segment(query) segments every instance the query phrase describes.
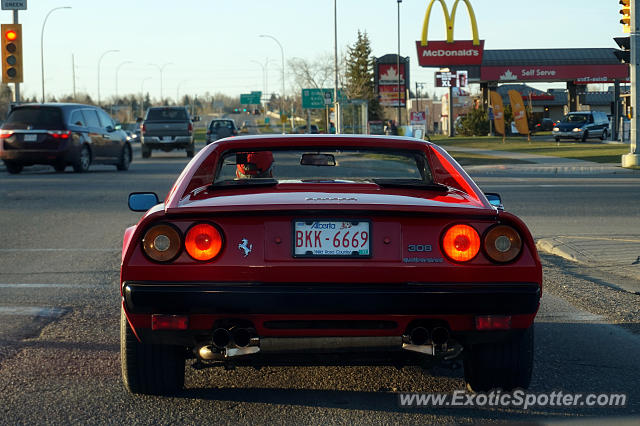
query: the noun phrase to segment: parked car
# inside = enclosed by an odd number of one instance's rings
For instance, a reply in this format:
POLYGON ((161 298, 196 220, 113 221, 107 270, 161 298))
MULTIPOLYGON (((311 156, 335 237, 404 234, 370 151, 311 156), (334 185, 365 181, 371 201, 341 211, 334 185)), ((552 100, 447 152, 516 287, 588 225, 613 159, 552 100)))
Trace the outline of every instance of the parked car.
MULTIPOLYGON (((295 127, 292 133, 301 134, 306 134, 307 132, 307 125, 303 125, 301 126, 295 127)), ((318 134, 319 132, 318 126, 314 124, 311 124, 310 129, 310 133, 313 134, 318 134)))
POLYGON ((68 103, 21 104, 13 108, 0 130, 0 156, 10 174, 20 173, 24 166, 39 164, 52 165, 57 172, 63 172, 67 166, 71 165, 75 172, 86 172, 92 164, 113 164, 120 170, 128 170, 132 157, 132 150, 125 133, 103 109, 94 106, 68 103))
POLYGON ((535 125, 533 129, 533 132, 546 131, 552 131, 556 124, 554 121, 549 118, 543 118, 540 122, 535 125))
POLYGON ((541 298, 542 269, 533 238, 522 220, 503 210, 498 194, 484 194, 461 167, 440 146, 424 141, 403 137, 327 135, 253 136, 228 138, 206 146, 195 161, 189 162, 163 203, 154 193, 131 193, 128 207, 145 213, 138 224, 125 230, 121 269, 121 351, 123 382, 132 393, 171 394, 183 387, 186 358, 195 358, 200 366, 263 365, 289 362, 328 363, 338 359, 341 365, 368 362, 399 365, 460 358, 463 362, 465 379, 472 390, 527 388, 533 367, 533 323, 541 298))
POLYGON ((207 145, 219 139, 232 136, 238 136, 238 129, 236 125, 234 120, 230 119, 213 119, 210 123, 207 130, 206 135, 206 143, 207 145))
POLYGON ((159 149, 168 152, 177 149, 186 149, 187 157, 192 158, 195 152, 195 145, 193 133, 193 123, 188 111, 185 107, 172 107, 165 106, 161 107, 152 107, 147 110, 146 115, 141 128, 141 151, 143 159, 151 157, 152 150, 159 149))
POLYGON ((609 125, 609 120, 607 116, 604 112, 596 111, 581 111, 579 112, 571 112, 564 116, 556 125, 553 129, 552 134, 557 142, 562 138, 568 138, 585 141, 591 137, 597 137, 603 140, 608 137, 609 125))

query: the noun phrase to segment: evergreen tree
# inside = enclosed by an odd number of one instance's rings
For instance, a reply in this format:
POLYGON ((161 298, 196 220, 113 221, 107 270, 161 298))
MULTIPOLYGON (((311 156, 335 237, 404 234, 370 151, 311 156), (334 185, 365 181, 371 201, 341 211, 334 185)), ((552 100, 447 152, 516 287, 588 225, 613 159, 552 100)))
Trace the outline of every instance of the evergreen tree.
POLYGON ((369 105, 368 108, 370 120, 379 120, 382 114, 380 105, 374 90, 374 60, 370 53, 372 52, 367 32, 362 33, 358 29, 357 39, 353 46, 347 46, 346 70, 345 74, 346 80, 346 94, 351 99, 360 99, 367 100, 369 105))

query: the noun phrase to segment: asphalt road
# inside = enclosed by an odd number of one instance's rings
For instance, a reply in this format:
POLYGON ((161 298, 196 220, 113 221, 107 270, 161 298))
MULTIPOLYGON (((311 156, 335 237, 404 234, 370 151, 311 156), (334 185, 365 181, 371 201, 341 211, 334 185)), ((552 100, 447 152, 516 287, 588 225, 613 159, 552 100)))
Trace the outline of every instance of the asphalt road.
MULTIPOLYGON (((391 367, 290 367, 187 370, 186 391, 176 398, 139 397, 128 394, 121 384, 119 353, 119 260, 123 230, 137 221, 140 215, 127 210, 127 195, 133 191, 155 191, 163 198, 188 160, 183 152, 154 154, 151 159, 142 161, 137 150, 134 162, 128 172, 117 172, 114 167, 94 167, 88 174, 55 173, 52 168, 33 168, 14 176, 0 171, 0 393, 2 397, 0 424, 121 423, 160 424, 179 423, 425 423, 482 422, 496 420, 541 421, 574 419, 580 421, 587 417, 640 415, 640 360, 640 337, 636 328, 613 325, 607 317, 588 312, 589 303, 580 308, 565 299, 564 288, 589 288, 595 284, 571 273, 554 259, 544 256, 545 292, 536 325, 536 360, 531 392, 626 393, 627 407, 618 408, 541 406, 525 410, 514 408, 400 408, 397 392, 453 392, 464 388, 461 368, 456 363, 425 370, 415 367, 399 369, 391 367)), ((537 237, 569 232, 613 234, 638 225, 639 179, 591 177, 560 180, 554 177, 477 177, 484 190, 501 192, 506 208, 524 218, 537 237)), ((618 295, 623 305, 637 303, 636 295, 618 295)), ((592 293, 582 295, 588 301, 592 293)))

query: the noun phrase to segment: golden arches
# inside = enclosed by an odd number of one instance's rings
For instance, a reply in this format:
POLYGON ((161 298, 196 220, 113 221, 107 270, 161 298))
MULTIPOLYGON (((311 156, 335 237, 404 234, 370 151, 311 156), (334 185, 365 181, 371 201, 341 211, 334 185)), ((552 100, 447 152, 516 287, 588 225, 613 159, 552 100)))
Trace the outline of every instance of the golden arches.
MULTIPOLYGON (((453 37, 456 11, 460 0, 455 0, 452 9, 451 15, 449 15, 448 9, 444 0, 431 0, 426 11, 422 29, 421 46, 428 46, 427 36, 428 32, 428 26, 433 5, 436 1, 440 2, 442 7, 445 19, 447 38, 447 42, 451 44, 454 40, 453 37)), ((473 37, 473 45, 478 45, 480 44, 476 19, 474 11, 469 0, 463 0, 463 1, 467 7, 471 24, 473 37)))

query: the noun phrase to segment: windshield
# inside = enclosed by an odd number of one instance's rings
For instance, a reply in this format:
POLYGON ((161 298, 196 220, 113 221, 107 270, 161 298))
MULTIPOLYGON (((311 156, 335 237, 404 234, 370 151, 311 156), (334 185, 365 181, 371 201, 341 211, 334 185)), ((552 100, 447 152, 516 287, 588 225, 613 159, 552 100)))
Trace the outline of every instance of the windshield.
POLYGON ((583 122, 587 121, 587 116, 584 114, 570 114, 565 116, 562 120, 562 122, 574 123, 583 122))
POLYGON ((252 181, 266 180, 280 182, 369 182, 396 180, 400 182, 413 182, 419 184, 432 184, 432 177, 424 153, 411 151, 395 151, 367 149, 351 149, 332 148, 319 150, 313 149, 278 150, 270 151, 261 150, 225 153, 222 159, 214 184, 254 180, 252 181))

